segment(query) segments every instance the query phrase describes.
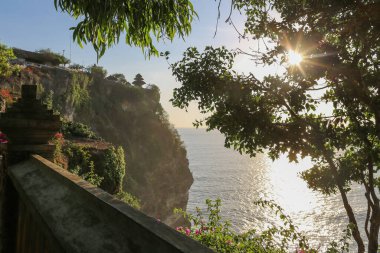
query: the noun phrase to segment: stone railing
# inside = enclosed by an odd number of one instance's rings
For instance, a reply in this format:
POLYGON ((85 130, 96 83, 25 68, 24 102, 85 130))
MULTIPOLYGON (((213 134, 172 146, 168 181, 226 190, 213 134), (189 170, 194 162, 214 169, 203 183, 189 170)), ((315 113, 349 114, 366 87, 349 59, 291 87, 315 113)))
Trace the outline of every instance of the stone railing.
POLYGON ((15 115, 1 116, 0 125, 4 127, 4 131, 9 137, 9 145, 0 144, 1 164, 0 168, 1 182, 1 213, 0 240, 1 252, 5 253, 44 252, 67 252, 74 253, 78 252, 105 253, 152 253, 156 252, 171 253, 193 253, 214 252, 209 249, 160 222, 147 216, 115 198, 111 195, 56 165, 43 157, 50 158, 53 151, 46 141, 59 125, 53 115, 44 108, 37 106, 34 87, 23 88, 23 97, 14 108, 15 115), (20 125, 30 127, 27 132, 33 137, 24 143, 22 138, 12 132, 12 128, 22 134, 22 129, 20 125), (30 111, 31 107, 40 109, 34 114, 37 119, 24 111, 30 111), (47 124, 42 126, 38 120, 42 120, 47 124), (16 119, 20 124, 15 124, 12 119, 16 119))

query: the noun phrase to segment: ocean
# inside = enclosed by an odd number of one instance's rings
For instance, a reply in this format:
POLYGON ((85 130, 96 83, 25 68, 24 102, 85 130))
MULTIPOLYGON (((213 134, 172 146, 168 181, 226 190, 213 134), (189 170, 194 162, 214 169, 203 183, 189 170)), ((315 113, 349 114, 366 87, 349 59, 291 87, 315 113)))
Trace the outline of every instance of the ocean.
MULTIPOLYGON (((241 155, 236 151, 224 147, 224 136, 217 131, 207 132, 203 129, 177 129, 186 148, 191 172, 194 178, 194 182, 190 190, 189 199, 187 207, 188 212, 195 213, 195 207, 205 208, 205 200, 210 199, 214 200, 218 198, 222 199, 221 217, 231 222, 233 231, 244 232, 253 229, 260 231, 272 225, 279 225, 279 221, 275 217, 274 213, 267 209, 262 209, 255 205, 254 201, 261 199, 268 200, 273 200, 283 208, 285 213, 291 217, 295 225, 307 236, 314 247, 325 248, 329 241, 333 239, 338 240, 343 237, 343 231, 349 223, 339 195, 326 196, 308 189, 306 183, 299 177, 298 173, 311 167, 311 160, 305 159, 296 164, 288 162, 284 155, 275 161, 270 160, 265 154, 260 154, 253 158, 246 155, 241 155)), ((349 199, 356 215, 362 227, 366 213, 366 203, 364 199, 364 191, 359 185, 354 185, 349 195, 349 199)), ((366 236, 362 230, 362 237, 366 236)))

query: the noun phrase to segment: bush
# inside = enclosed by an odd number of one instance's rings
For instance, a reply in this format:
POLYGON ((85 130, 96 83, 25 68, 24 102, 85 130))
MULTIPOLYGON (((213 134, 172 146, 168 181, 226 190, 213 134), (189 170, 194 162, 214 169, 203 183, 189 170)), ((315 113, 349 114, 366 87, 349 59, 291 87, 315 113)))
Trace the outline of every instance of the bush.
MULTIPOLYGON (((202 244, 218 252, 231 253, 257 252, 280 253, 290 252, 307 253, 317 253, 316 249, 311 248, 306 237, 301 233, 297 231, 297 227, 293 223, 289 216, 285 215, 281 207, 280 207, 272 201, 265 201, 261 200, 254 203, 264 208, 269 207, 278 217, 282 221, 283 225, 277 227, 273 226, 265 230, 260 233, 254 229, 242 234, 237 234, 230 229, 230 222, 221 220, 220 213, 221 200, 217 199, 216 201, 206 200, 207 208, 206 214, 208 215, 207 219, 199 208, 196 209, 196 216, 192 215, 180 209, 176 209, 175 212, 183 215, 185 219, 192 224, 192 228, 182 227, 177 227, 176 230, 198 241, 202 244)), ((345 232, 344 237, 338 242, 333 242, 329 244, 326 252, 331 253, 344 252, 348 252, 348 241, 351 235, 349 227, 345 232)))
POLYGON ((94 78, 104 79, 107 75, 107 70, 105 69, 101 66, 98 66, 95 65, 88 67, 87 70, 94 78))
POLYGON ((115 195, 117 198, 133 207, 133 208, 138 209, 140 209, 140 200, 136 197, 127 192, 121 191, 115 195))
POLYGON ((122 182, 125 175, 125 169, 126 165, 125 160, 125 156, 123 148, 120 146, 116 148, 112 146, 105 151, 104 164, 103 162, 104 174, 104 180, 102 184, 102 188, 106 189, 109 193, 116 194, 122 191, 122 182))
POLYGON ((95 132, 94 133, 90 127, 84 124, 76 122, 74 122, 63 120, 62 128, 62 132, 67 136, 76 137, 86 138, 96 140, 101 140, 101 139, 95 132))
POLYGON ((95 173, 95 167, 90 152, 86 148, 76 145, 72 144, 68 144, 64 150, 64 153, 67 157, 69 161, 68 164, 68 170, 74 174, 78 175, 87 181, 98 187, 99 187, 103 180, 103 178, 95 173))
POLYGON ((35 52, 42 54, 45 59, 45 61, 47 61, 53 64, 54 65, 65 64, 69 64, 70 62, 71 61, 62 55, 54 52, 49 49, 40 49, 42 50, 38 50, 35 52))

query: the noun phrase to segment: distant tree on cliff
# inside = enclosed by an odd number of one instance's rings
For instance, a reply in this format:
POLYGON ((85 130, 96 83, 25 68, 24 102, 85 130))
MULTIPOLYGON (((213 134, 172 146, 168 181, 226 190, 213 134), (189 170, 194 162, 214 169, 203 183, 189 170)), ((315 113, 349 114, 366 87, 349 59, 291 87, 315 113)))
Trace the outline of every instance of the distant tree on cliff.
POLYGON ((52 51, 51 49, 47 48, 48 49, 44 49, 36 50, 36 53, 42 54, 43 58, 42 60, 53 65, 58 65, 63 64, 61 65, 69 64, 70 62, 70 60, 58 53, 52 51))
POLYGON ((67 68, 75 70, 80 70, 81 71, 85 69, 86 68, 82 65, 78 64, 73 64, 71 65, 67 68))
POLYGON ((380 67, 379 63, 380 47, 380 1, 363 1, 267 0, 263 1, 237 0, 232 2, 232 8, 242 12, 246 19, 241 39, 256 39, 260 46, 251 51, 241 51, 242 54, 254 59, 255 63, 264 66, 282 66, 282 70, 277 73, 259 78, 255 76, 254 72, 247 75, 237 73, 234 69, 234 61, 238 51, 208 47, 201 53, 195 48, 190 48, 186 51, 182 60, 172 65, 173 74, 183 86, 175 89, 173 103, 176 107, 187 108, 192 101, 197 101, 199 110, 206 115, 204 120, 198 121, 196 125, 205 124, 209 130, 216 129, 226 136, 225 145, 254 156, 260 152, 265 152, 273 159, 278 159, 284 152, 292 162, 301 158, 310 157, 314 165, 301 175, 310 188, 327 195, 336 193, 340 195, 349 221, 352 225, 352 235, 358 246, 357 251, 361 253, 365 252, 364 237, 368 242, 368 252, 375 253, 379 248, 378 242, 380 225, 380 176, 380 67), (362 197, 365 202, 366 213, 363 217, 354 212, 347 194, 355 184, 360 184, 365 192, 362 197), (358 228, 363 223, 362 231, 358 228), (326 104, 330 107, 326 111, 326 104))
POLYGON ((92 76, 96 78, 103 79, 105 78, 107 74, 107 70, 102 67, 103 66, 98 66, 94 64, 94 65, 91 66, 87 68, 87 70, 92 76))
POLYGON ((116 74, 113 74, 107 77, 106 79, 109 80, 122 84, 126 85, 129 84, 124 75, 125 74, 118 73, 114 73, 116 74))
POLYGON ((153 43, 153 39, 160 40, 166 39, 173 40, 176 36, 183 37, 189 34, 191 30, 191 22, 196 14, 190 0, 162 1, 143 0, 135 1, 124 0, 114 1, 102 1, 84 0, 80 1, 70 0, 54 0, 55 8, 67 13, 80 21, 73 29, 73 39, 79 43, 79 45, 91 43, 100 58, 103 55, 106 49, 119 42, 120 36, 125 33, 125 40, 126 44, 142 48, 147 55, 159 55, 158 51, 153 43))
POLYGON ((131 83, 136 86, 141 87, 146 84, 141 74, 137 74, 135 77, 133 82, 131 83))

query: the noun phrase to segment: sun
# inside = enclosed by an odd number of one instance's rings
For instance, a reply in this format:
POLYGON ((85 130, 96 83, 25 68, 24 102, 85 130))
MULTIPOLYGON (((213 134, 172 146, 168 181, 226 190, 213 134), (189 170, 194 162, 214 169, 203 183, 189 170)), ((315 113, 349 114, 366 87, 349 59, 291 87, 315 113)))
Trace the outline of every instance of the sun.
POLYGON ((294 65, 298 65, 302 62, 303 58, 302 55, 295 51, 291 50, 289 50, 288 53, 288 58, 287 60, 289 64, 294 65))

